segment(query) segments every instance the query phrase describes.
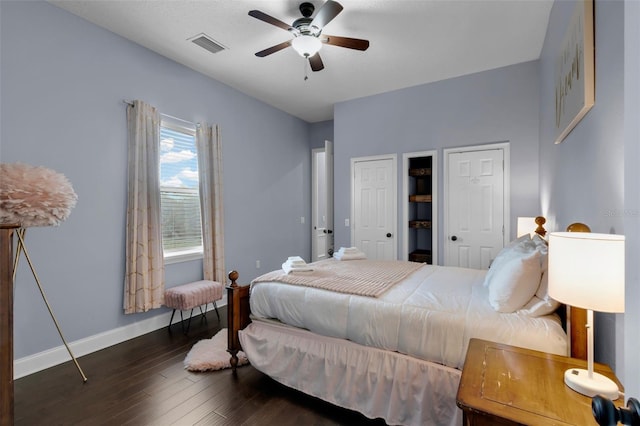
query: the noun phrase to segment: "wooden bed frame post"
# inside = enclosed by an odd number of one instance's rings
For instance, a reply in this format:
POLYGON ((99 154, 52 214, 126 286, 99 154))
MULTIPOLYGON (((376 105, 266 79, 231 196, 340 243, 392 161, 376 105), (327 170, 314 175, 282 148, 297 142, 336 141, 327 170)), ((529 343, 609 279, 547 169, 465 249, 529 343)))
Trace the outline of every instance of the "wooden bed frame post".
POLYGON ((232 283, 227 287, 228 303, 228 347, 227 351, 231 354, 230 362, 232 370, 235 372, 237 368, 238 360, 237 354, 239 350, 239 341, 237 331, 239 327, 239 316, 237 312, 239 305, 237 300, 239 296, 237 280, 239 276, 238 272, 234 270, 230 272, 228 276, 232 283))
POLYGON ((249 293, 250 289, 250 285, 240 286, 236 282, 239 276, 238 272, 234 270, 228 274, 231 283, 227 288, 227 294, 228 298, 227 302, 228 322, 228 347, 227 351, 231 354, 230 362, 232 370, 235 374, 238 364, 238 353, 241 349, 241 345, 239 340, 238 331, 241 330, 250 323, 249 293))

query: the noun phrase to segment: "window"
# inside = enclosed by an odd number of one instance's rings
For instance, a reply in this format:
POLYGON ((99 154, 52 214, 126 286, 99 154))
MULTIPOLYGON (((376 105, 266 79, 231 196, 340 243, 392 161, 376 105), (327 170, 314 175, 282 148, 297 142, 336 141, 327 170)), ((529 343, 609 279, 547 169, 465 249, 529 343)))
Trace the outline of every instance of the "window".
POLYGON ((160 152, 160 185, 163 247, 165 262, 169 263, 200 258, 203 254, 200 206, 197 153, 195 139, 195 128, 175 123, 162 117, 160 136, 161 143, 160 152))

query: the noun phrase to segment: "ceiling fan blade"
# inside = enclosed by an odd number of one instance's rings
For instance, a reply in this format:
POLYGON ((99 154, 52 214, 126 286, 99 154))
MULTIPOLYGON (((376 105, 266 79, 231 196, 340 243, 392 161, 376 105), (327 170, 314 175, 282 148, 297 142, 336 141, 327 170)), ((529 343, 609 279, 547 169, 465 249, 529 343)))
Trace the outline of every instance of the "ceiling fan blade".
POLYGON ((248 12, 248 15, 260 20, 278 27, 288 31, 296 32, 296 29, 285 23, 277 19, 258 10, 252 10, 248 12))
POLYGON ((310 26, 314 26, 320 30, 331 21, 343 10, 343 6, 336 2, 332 0, 328 0, 320 9, 312 21, 310 26))
POLYGON ((315 71, 320 71, 325 68, 324 67, 323 63, 319 54, 320 53, 316 53, 313 57, 309 57, 309 61, 312 71, 317 72, 315 71))
POLYGON ((322 35, 321 40, 325 43, 331 45, 353 49, 362 51, 367 50, 369 46, 369 42, 368 40, 352 38, 335 36, 327 35, 322 35))
POLYGON ((291 45, 291 41, 289 40, 282 43, 273 46, 258 52, 254 54, 259 57, 264 57, 279 51, 291 45))

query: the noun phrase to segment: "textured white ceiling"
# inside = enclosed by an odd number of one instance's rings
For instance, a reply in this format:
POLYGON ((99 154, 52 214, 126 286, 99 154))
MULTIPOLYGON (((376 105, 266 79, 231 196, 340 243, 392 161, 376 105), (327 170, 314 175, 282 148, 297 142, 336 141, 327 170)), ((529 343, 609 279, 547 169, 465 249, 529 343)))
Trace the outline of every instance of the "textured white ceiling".
MULTIPOLYGON (((287 31, 248 16, 248 10, 257 9, 289 24, 301 16, 298 8, 301 1, 277 0, 51 0, 50 2, 113 32, 289 113, 310 122, 333 119, 333 105, 338 102, 522 62, 539 59, 553 0, 338 0, 345 9, 323 29, 325 34, 368 39, 371 47, 365 52, 325 45, 320 52, 326 69, 318 72, 308 71, 309 79, 304 81, 306 62, 291 47, 263 58, 256 57, 254 53, 292 38, 287 31), (228 49, 214 55, 188 40, 203 32, 228 49)), ((313 0, 317 12, 325 1, 313 0)))

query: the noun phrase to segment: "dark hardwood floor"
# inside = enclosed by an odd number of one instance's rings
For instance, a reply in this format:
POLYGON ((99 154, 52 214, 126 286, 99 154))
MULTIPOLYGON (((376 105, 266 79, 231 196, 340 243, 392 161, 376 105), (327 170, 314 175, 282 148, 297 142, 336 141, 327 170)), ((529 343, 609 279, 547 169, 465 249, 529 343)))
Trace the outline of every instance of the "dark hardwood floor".
MULTIPOLYGON (((214 313, 209 311, 207 323, 194 318, 188 336, 183 335, 179 324, 173 324, 171 334, 164 328, 78 359, 89 380, 84 383, 71 361, 15 381, 15 425, 279 425, 386 425, 381 419, 371 420, 358 413, 340 408, 281 385, 250 366, 239 368, 236 376, 229 370, 200 373, 189 372, 183 368, 183 360, 190 349, 198 340, 212 337, 225 323, 219 324, 214 313)), ((220 312, 222 318, 226 318, 226 311, 223 307, 220 312)))

